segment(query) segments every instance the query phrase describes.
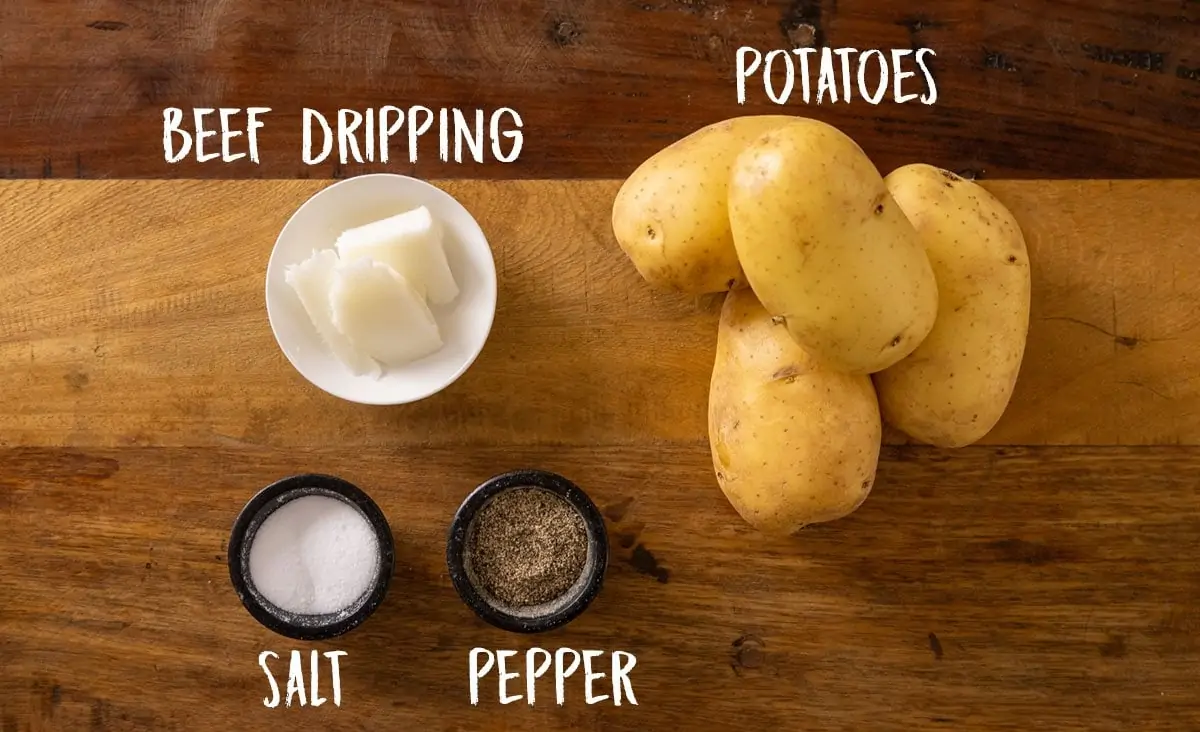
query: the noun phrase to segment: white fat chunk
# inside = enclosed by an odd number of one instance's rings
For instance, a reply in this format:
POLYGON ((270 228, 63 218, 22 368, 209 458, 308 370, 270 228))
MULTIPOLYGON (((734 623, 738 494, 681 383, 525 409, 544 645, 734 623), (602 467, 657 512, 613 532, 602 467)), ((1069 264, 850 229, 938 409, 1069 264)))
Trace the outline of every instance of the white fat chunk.
POLYGON ((343 260, 371 259, 387 265, 412 285, 420 295, 434 305, 449 304, 459 295, 459 289, 445 255, 442 226, 432 216, 428 209, 423 206, 407 212, 345 231, 336 241, 337 251, 343 260))
POLYGON ((338 330, 334 323, 329 295, 338 261, 337 254, 332 250, 314 251, 312 256, 298 264, 288 266, 285 270, 285 281, 295 291, 318 334, 337 359, 356 375, 369 375, 375 377, 380 375, 380 366, 368 356, 355 350, 350 340, 338 330))
POLYGON ((425 301, 409 281, 386 264, 369 259, 342 260, 335 270, 329 295, 333 324, 359 350, 387 366, 399 366, 418 360, 439 350, 443 344, 437 324, 425 301))

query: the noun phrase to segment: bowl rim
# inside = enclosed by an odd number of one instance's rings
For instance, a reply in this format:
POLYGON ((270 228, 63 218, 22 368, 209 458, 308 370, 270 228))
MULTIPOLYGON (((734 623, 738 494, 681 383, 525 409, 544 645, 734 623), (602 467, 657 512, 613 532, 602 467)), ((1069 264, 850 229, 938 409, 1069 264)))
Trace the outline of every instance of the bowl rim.
POLYGON ((480 618, 495 627, 514 633, 539 633, 562 627, 582 614, 598 595, 602 587, 609 559, 609 543, 606 524, 600 511, 590 497, 573 482, 560 474, 538 469, 519 469, 494 476, 475 488, 464 500, 456 512, 447 534, 446 559, 450 579, 461 600, 480 618), (545 490, 559 496, 579 512, 587 529, 589 548, 594 557, 583 585, 574 599, 557 609, 540 616, 524 617, 505 612, 484 599, 471 580, 465 566, 465 559, 468 531, 477 514, 492 499, 503 492, 530 487, 545 490))
POLYGON ((308 641, 326 640, 343 635, 359 626, 376 611, 388 593, 395 563, 395 543, 390 527, 382 511, 372 498, 356 486, 336 476, 314 473, 304 473, 283 478, 259 490, 242 508, 233 524, 228 543, 227 558, 231 584, 244 607, 261 625, 278 634, 295 640, 308 641), (282 616, 283 611, 274 612, 252 589, 247 569, 242 560, 249 531, 257 528, 276 510, 290 501, 313 494, 335 497, 356 507, 366 518, 377 538, 379 550, 379 564, 375 582, 363 603, 352 613, 336 621, 336 614, 330 614, 331 621, 312 625, 292 623, 282 616))
POLYGON ((267 311, 269 325, 278 348, 295 371, 310 384, 333 397, 349 402, 371 406, 392 406, 412 403, 426 399, 444 390, 459 380, 476 361, 490 339, 498 305, 498 275, 494 254, 486 234, 470 210, 451 194, 426 180, 395 173, 370 173, 346 178, 325 186, 310 196, 295 209, 281 228, 273 244, 264 275, 264 301, 267 311), (300 214, 330 190, 369 179, 388 179, 404 181, 430 193, 434 197, 443 197, 464 213, 485 244, 486 258, 486 278, 491 294, 486 325, 477 347, 473 347, 469 355, 453 373, 430 388, 399 399, 393 397, 371 398, 353 397, 335 386, 318 383, 293 357, 283 343, 276 320, 278 316, 271 311, 271 273, 283 265, 276 263, 280 242, 300 214))

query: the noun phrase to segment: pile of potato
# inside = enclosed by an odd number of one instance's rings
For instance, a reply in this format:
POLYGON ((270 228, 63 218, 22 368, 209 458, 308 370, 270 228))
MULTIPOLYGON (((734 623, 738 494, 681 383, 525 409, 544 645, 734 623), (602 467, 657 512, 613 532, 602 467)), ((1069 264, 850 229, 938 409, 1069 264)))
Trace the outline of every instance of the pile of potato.
POLYGON ((716 476, 727 498, 746 521, 766 533, 791 534, 807 525, 845 517, 865 501, 875 480, 884 419, 916 440, 941 447, 961 447, 981 439, 998 422, 1011 397, 1025 348, 1029 320, 1030 270, 1024 237, 1012 214, 981 185, 928 165, 906 165, 884 178, 856 143, 834 127, 815 120, 786 116, 740 117, 710 125, 662 150, 639 167, 620 189, 613 208, 614 235, 643 277, 657 287, 692 294, 728 291, 721 315, 708 409, 709 435, 716 476))

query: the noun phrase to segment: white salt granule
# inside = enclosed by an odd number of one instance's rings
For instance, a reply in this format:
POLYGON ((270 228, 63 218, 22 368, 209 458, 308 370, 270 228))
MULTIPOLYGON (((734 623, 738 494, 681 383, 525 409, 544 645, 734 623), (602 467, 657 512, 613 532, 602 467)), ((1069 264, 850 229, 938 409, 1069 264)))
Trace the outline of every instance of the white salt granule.
POLYGON ((351 504, 328 496, 308 495, 289 501, 270 514, 255 532, 249 554, 250 581, 265 599, 286 612, 303 615, 330 614, 348 608, 367 592, 376 578, 379 562, 379 547, 374 531, 364 516, 351 504))

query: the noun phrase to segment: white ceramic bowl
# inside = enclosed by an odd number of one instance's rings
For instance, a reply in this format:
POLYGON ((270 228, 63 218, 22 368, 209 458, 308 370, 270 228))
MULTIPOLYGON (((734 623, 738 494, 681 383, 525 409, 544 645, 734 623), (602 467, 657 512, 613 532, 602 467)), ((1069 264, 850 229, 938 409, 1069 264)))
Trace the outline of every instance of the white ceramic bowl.
POLYGON ((429 183, 405 176, 390 174, 370 174, 339 181, 318 192, 297 210, 282 229, 272 251, 266 273, 266 305, 273 334, 287 359, 306 380, 335 397, 362 404, 389 405, 409 403, 431 396, 455 382, 474 362, 489 336, 496 308, 497 289, 495 261, 485 235, 471 214, 453 197, 429 183), (447 259, 460 290, 459 298, 446 306, 431 306, 445 342, 442 350, 403 367, 385 370, 380 379, 369 375, 357 376, 339 362, 323 343, 292 288, 285 282, 285 268, 309 257, 317 249, 331 248, 340 232, 425 205, 444 226, 447 259))

